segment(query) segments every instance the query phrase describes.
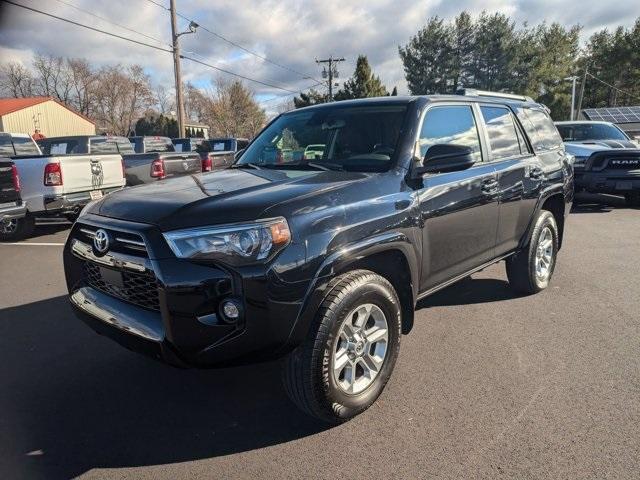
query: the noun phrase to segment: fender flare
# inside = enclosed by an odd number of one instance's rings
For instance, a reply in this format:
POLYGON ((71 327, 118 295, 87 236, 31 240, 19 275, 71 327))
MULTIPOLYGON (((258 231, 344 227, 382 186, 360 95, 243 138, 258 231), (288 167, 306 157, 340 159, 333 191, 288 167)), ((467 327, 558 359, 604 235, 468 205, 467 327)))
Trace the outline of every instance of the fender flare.
POLYGON ((369 237, 339 249, 328 255, 317 270, 308 287, 296 319, 292 327, 284 349, 291 350, 304 340, 315 317, 315 313, 331 288, 337 272, 344 271, 351 265, 372 255, 385 252, 398 251, 404 255, 410 270, 412 293, 412 311, 415 305, 419 283, 420 266, 418 265, 416 252, 409 238, 403 232, 387 232, 382 234, 369 237))
POLYGON ((521 249, 526 247, 530 232, 534 225, 535 219, 546 201, 553 196, 560 195, 566 203, 565 189, 563 184, 554 184, 542 190, 541 194, 539 196, 534 210, 529 221, 529 223, 520 241, 518 248, 521 249))

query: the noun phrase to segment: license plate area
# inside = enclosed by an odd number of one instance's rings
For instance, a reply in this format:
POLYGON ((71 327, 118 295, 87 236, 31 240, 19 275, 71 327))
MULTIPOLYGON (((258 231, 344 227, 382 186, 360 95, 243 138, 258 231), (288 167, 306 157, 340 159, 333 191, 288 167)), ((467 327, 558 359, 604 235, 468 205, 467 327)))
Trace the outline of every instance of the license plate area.
POLYGON ((93 190, 95 191, 90 191, 90 196, 91 200, 98 200, 102 198, 103 196, 103 192, 100 190, 93 190))
POLYGON ((124 279, 122 273, 118 271, 103 267, 99 267, 100 275, 104 282, 118 288, 124 288, 124 279))

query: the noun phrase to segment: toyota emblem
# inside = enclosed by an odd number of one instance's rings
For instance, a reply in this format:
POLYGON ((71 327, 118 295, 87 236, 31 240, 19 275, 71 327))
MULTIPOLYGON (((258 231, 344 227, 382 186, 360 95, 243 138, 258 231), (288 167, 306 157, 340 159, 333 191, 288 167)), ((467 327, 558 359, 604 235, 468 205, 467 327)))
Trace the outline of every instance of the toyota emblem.
POLYGON ((103 255, 109 250, 110 244, 109 235, 104 229, 99 229, 94 233, 93 244, 94 249, 97 254, 103 255))

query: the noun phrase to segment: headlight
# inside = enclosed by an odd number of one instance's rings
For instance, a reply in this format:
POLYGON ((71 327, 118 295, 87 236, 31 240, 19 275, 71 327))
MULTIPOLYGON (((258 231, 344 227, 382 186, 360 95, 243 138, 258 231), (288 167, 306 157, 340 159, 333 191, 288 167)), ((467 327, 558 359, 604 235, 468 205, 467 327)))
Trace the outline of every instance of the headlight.
POLYGON ((586 161, 589 157, 587 156, 575 156, 574 159, 574 165, 584 165, 586 161))
POLYGON ((263 220, 252 223, 199 228, 174 231, 163 234, 171 249, 177 257, 194 259, 217 260, 234 265, 241 265, 261 262, 273 257, 277 253, 289 244, 291 236, 287 222, 283 217, 273 219, 263 220))

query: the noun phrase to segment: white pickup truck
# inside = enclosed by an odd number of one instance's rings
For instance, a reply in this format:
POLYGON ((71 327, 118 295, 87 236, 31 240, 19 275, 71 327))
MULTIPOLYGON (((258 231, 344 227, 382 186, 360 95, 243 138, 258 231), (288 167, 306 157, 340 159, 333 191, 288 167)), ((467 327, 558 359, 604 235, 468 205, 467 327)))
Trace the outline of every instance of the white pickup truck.
POLYGON ((24 218, 16 219, 14 238, 27 237, 33 230, 36 218, 47 217, 58 217, 74 219, 83 207, 89 202, 113 191, 123 188, 125 184, 124 168, 121 155, 117 154, 51 155, 43 155, 37 145, 27 134, 0 133, 0 156, 8 157, 14 162, 19 175, 21 187, 20 191, 23 203, 27 206, 24 218))

